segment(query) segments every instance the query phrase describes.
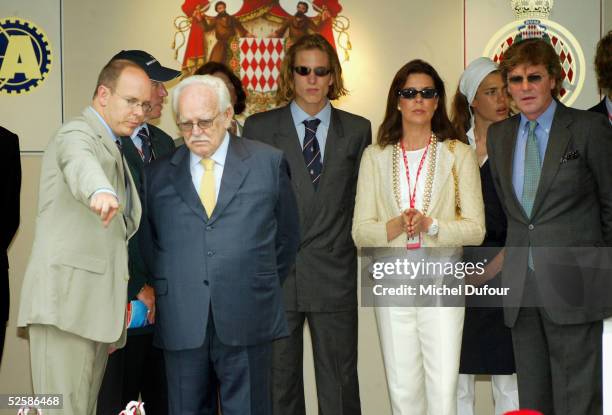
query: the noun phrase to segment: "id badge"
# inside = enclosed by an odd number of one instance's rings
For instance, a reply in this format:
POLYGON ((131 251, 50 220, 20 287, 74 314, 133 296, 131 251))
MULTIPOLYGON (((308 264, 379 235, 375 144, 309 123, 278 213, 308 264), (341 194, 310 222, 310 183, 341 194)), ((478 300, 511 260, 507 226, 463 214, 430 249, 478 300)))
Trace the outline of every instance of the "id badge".
POLYGON ((410 250, 413 249, 419 249, 421 246, 421 236, 419 232, 418 234, 412 237, 408 237, 407 240, 406 248, 410 250))

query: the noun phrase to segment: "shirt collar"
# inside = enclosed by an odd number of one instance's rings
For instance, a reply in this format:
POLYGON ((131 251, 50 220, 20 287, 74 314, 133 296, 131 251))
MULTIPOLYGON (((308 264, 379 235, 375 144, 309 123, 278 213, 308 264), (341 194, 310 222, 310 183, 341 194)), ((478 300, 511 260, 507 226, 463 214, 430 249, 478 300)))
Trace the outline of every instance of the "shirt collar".
MULTIPOLYGON (((210 158, 217 164, 223 167, 225 163, 226 158, 229 146, 230 136, 227 130, 224 137, 220 145, 210 158)), ((190 167, 193 167, 198 164, 204 158, 191 152, 190 152, 190 167)))
POLYGON ((147 123, 143 123, 135 129, 134 130, 131 136, 131 138, 132 140, 136 138, 138 134, 143 128, 149 133, 149 129, 148 128, 147 123))
POLYGON ((311 119, 318 118, 325 127, 329 128, 330 121, 331 115, 331 105, 328 99, 323 108, 314 116, 312 116, 305 112, 294 100, 290 105, 292 116, 295 126, 302 125, 303 121, 311 119))
POLYGON ((607 110, 607 111, 609 115, 612 114, 612 101, 607 95, 605 98, 605 103, 607 110))
POLYGON ((94 106, 89 106, 89 109, 95 114, 106 129, 111 137, 112 137, 114 141, 118 141, 118 139, 110 127, 103 118, 93 107, 94 106))
MULTIPOLYGON (((539 126, 545 130, 549 135, 552 124, 556 108, 557 108, 557 103, 554 98, 549 106, 536 120, 539 126)), ((529 121, 525 115, 521 113, 520 127, 520 131, 522 131, 528 123, 529 121)))

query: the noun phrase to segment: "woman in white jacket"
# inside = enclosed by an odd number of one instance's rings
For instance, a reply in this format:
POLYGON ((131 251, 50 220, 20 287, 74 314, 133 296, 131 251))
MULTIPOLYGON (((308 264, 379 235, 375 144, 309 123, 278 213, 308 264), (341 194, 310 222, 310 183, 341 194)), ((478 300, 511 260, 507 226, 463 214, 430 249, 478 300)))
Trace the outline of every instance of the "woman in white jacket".
MULTIPOLYGON (((474 153, 468 146, 454 139, 455 133, 446 113, 444 84, 433 67, 422 60, 413 60, 402 67, 394 77, 389 91, 385 116, 378 133, 377 143, 365 149, 360 167, 353 224, 353 238, 357 246, 374 248, 374 260, 399 254, 410 262, 453 264, 460 262, 462 245, 479 245, 484 237, 484 214, 478 167, 474 153)), ((415 307, 411 301, 391 307, 383 297, 379 298, 375 309, 392 407, 394 415, 414 414, 456 415, 456 390, 464 311, 463 307, 415 307)), ((455 276, 417 275, 415 282, 454 280, 455 276)))

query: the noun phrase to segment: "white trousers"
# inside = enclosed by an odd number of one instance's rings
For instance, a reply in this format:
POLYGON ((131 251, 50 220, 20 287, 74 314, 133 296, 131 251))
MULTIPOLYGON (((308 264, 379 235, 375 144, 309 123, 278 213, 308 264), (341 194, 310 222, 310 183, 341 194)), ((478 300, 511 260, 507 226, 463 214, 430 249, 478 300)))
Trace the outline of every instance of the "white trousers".
POLYGON ((393 415, 456 415, 456 393, 464 315, 464 308, 452 307, 377 307, 375 309, 393 415))
MULTIPOLYGON (((502 415, 507 412, 519 409, 518 388, 516 374, 510 375, 492 375, 491 380, 492 390, 495 409, 495 415, 502 415)), ((474 415, 475 375, 464 374, 460 374, 457 389, 457 415, 474 415)))

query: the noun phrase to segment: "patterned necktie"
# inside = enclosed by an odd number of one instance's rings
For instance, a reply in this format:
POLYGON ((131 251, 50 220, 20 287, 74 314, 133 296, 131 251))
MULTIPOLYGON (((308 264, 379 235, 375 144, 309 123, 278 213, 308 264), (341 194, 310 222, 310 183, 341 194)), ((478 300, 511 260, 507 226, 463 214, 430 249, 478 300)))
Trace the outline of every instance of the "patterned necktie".
POLYGON ((152 149, 151 139, 148 132, 147 128, 142 127, 136 135, 141 139, 142 145, 142 157, 144 164, 148 164, 153 158, 154 160, 152 149))
POLYGON ((538 146, 537 138, 535 132, 537 125, 537 121, 529 121, 529 129, 525 149, 524 176, 523 190, 521 203, 528 217, 531 217, 532 210, 539 182, 541 170, 540 156, 538 146))
MULTIPOLYGON (((529 121, 529 129, 525 149, 524 178, 522 198, 521 203, 528 217, 531 218, 532 210, 535 199, 540 177, 541 170, 540 157, 537 139, 535 132, 538 124, 536 120, 529 121)), ((535 270, 534 265, 532 250, 529 246, 528 255, 528 266, 531 270, 535 270)))
POLYGON ((321 175, 322 167, 321 157, 319 144, 316 135, 317 128, 321 121, 322 120, 317 119, 307 120, 303 121, 305 128, 305 135, 303 143, 303 155, 305 163, 313 184, 316 190, 321 175))
POLYGON ((205 170, 200 184, 199 196, 202 203, 209 218, 210 218, 214 209, 216 202, 216 192, 214 168, 215 161, 209 158, 203 158, 200 162, 204 169, 205 170))

